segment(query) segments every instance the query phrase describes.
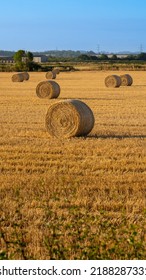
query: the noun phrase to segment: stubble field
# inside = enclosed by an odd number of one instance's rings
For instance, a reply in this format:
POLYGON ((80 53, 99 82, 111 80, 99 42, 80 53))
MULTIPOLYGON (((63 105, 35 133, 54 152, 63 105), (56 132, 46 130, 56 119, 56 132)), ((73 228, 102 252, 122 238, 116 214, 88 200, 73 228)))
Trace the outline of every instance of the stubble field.
POLYGON ((106 88, 104 84, 105 77, 110 74, 122 74, 127 72, 85 71, 81 72, 60 73, 56 79, 61 88, 61 93, 57 100, 38 99, 35 92, 37 84, 45 79, 45 73, 30 73, 30 79, 22 83, 13 83, 11 79, 12 73, 0 73, 0 251, 0 259, 89 259, 146 259, 146 237, 145 233, 146 201, 146 160, 145 156, 146 146, 146 73, 141 71, 128 73, 133 77, 133 85, 129 87, 123 87, 112 89, 106 88), (95 119, 94 128, 88 136, 62 140, 50 138, 45 128, 45 118, 49 105, 63 99, 79 99, 87 104, 92 109, 95 119))

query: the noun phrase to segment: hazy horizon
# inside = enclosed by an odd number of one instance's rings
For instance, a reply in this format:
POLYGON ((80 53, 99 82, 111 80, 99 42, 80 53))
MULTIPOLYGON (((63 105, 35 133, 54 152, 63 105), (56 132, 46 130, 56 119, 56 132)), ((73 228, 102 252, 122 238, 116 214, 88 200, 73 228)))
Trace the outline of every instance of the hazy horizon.
MULTIPOLYGON (((40 50, 42 51, 38 50, 35 51, 31 50, 26 50, 24 51, 29 51, 33 53, 44 53, 44 54, 48 52, 64 52, 62 51, 70 52, 68 51, 79 52, 83 53, 86 52, 84 53, 88 52, 86 53, 90 52, 96 52, 94 53, 98 54, 97 51, 89 50, 79 50, 65 49, 67 50, 63 49, 62 50, 60 49, 56 50, 51 49, 49 50, 40 50)), ((139 51, 136 52, 132 51, 134 52, 130 51, 124 51, 110 52, 107 51, 107 52, 103 50, 102 52, 99 52, 99 54, 105 53, 106 54, 137 54, 141 52, 139 51)), ((13 50, 6 50, 2 49, 1 51, 0 49, 0 52, 16 52, 21 49, 13 50)))

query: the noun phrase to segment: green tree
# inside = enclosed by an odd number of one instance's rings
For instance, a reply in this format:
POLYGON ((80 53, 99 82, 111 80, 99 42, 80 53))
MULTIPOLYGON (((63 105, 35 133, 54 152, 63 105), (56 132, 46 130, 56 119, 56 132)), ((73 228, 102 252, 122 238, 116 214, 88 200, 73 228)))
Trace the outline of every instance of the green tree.
POLYGON ((90 57, 92 61, 97 61, 98 59, 99 58, 95 55, 93 55, 91 56, 90 57))
POLYGON ((138 53, 137 58, 139 60, 144 60, 145 62, 146 58, 146 53, 143 52, 139 54, 138 53))
POLYGON ((28 62, 33 61, 33 56, 32 52, 29 52, 29 50, 26 54, 27 60, 30 61, 28 62))
POLYGON ((117 55, 115 54, 113 54, 111 58, 111 60, 117 60, 117 55))
POLYGON ((123 59, 128 60, 132 60, 130 61, 135 60, 136 57, 132 54, 129 55, 123 59))
POLYGON ((101 54, 100 57, 101 60, 108 60, 109 59, 107 55, 105 54, 101 54))
POLYGON ((23 50, 18 50, 15 54, 14 56, 15 66, 16 71, 30 71, 36 66, 33 62, 33 54, 30 52, 29 51, 27 52, 23 50))
POLYGON ((82 55, 78 56, 78 60, 83 61, 87 61, 91 60, 90 56, 89 56, 85 54, 80 54, 82 55))
POLYGON ((23 50, 18 50, 14 55, 14 61, 17 63, 21 63, 22 61, 22 57, 26 56, 25 55, 25 51, 23 50))
POLYGON ((29 62, 33 61, 33 55, 30 51, 26 52, 23 50, 18 50, 14 55, 14 60, 16 63, 25 62, 29 62))

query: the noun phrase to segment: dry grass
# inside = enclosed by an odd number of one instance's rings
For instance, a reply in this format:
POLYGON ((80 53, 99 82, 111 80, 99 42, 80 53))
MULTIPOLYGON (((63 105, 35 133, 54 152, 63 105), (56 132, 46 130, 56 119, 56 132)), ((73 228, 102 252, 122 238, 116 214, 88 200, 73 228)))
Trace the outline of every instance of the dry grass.
MULTIPOLYGON (((90 72, 59 73, 58 82, 61 88, 60 100, 69 99, 79 99, 86 103, 94 113, 95 119, 94 128, 88 136, 63 140, 55 140, 50 138, 45 128, 45 116, 49 105, 55 103, 53 99, 49 100, 37 98, 35 90, 38 83, 43 80, 44 73, 29 73, 31 79, 26 83, 11 83, 11 73, 0 73, 0 199, 0 225, 1 229, 0 248, 0 259, 145 259, 145 202, 146 161, 145 157, 146 137, 146 124, 145 120, 146 114, 146 81, 145 72, 132 72, 133 82, 132 87, 106 88, 104 84, 105 77, 113 72, 90 72)), ((119 75, 125 73, 120 71, 119 75)))

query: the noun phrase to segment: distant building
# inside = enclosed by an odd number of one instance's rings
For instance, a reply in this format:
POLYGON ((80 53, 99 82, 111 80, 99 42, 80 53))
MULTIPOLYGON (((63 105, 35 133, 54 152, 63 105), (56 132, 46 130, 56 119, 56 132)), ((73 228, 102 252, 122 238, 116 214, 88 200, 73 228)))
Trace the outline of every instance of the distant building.
POLYGON ((45 55, 38 55, 40 56, 35 56, 33 57, 33 61, 37 63, 48 62, 48 57, 45 55))
MULTIPOLYGON (((37 55, 39 56, 34 56, 33 59, 34 62, 39 63, 48 62, 48 57, 45 55, 37 55)), ((15 62, 13 57, 3 56, 1 56, 0 59, 0 63, 4 63, 5 64, 9 63, 13 63, 15 62)), ((27 61, 27 57, 22 57, 22 62, 26 63, 25 62, 27 61)))
MULTIPOLYGON (((128 54, 115 54, 118 59, 119 58, 125 58, 130 55, 128 54)), ((111 58, 114 54, 109 54, 103 53, 106 54, 108 58, 111 58)), ((103 54, 99 53, 101 54, 96 54, 97 57, 99 57, 103 54)))
POLYGON ((2 56, 4 57, 0 57, 0 63, 8 64, 9 63, 14 63, 14 61, 13 57, 2 56))
MULTIPOLYGON (((102 53, 106 55, 107 55, 108 58, 110 58, 114 55, 116 55, 117 58, 125 58, 130 55, 136 55, 132 53, 120 53, 122 54, 118 53, 102 53)), ((99 57, 103 54, 101 53, 95 55, 98 57, 99 57)))
MULTIPOLYGON (((128 54, 116 54, 116 57, 119 58, 125 58, 130 55, 128 54)), ((113 55, 114 54, 107 54, 107 55, 110 59, 113 55)))

